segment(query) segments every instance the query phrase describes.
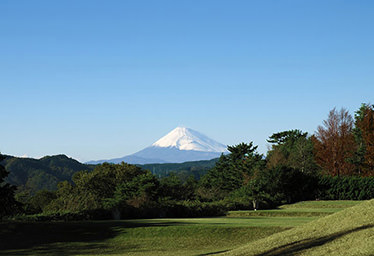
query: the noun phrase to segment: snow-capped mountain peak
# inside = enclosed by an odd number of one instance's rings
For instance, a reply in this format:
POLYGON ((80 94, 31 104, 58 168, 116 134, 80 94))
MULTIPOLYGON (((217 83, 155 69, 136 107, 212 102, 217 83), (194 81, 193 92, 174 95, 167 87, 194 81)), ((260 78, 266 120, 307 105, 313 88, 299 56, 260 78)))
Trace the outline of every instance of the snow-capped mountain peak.
POLYGON ((106 160, 92 161, 88 163, 95 164, 106 162, 117 163, 121 163, 122 161, 133 164, 165 163, 180 163, 188 161, 193 161, 208 160, 220 157, 219 155, 228 153, 226 146, 213 140, 202 134, 194 130, 183 127, 178 127, 173 130, 150 146, 139 151, 133 154, 118 158, 106 160))
POLYGON ((152 146, 157 147, 164 147, 162 148, 172 147, 176 148, 180 150, 189 150, 209 152, 226 152, 226 146, 213 140, 202 134, 194 130, 184 127, 177 127, 159 140, 152 144, 152 146))

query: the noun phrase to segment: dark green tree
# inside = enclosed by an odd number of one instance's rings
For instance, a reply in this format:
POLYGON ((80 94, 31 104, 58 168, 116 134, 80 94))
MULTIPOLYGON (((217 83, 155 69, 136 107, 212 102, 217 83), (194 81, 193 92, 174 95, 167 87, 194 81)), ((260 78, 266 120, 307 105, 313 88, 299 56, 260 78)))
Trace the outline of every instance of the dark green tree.
POLYGON ((293 203, 298 201, 305 200, 315 199, 316 190, 318 182, 318 176, 313 175, 309 173, 301 172, 300 170, 292 168, 288 166, 277 166, 261 173, 260 179, 264 185, 262 186, 262 190, 268 195, 269 195, 268 199, 275 205, 287 203, 293 203))
POLYGON ((296 130, 291 130, 275 133, 271 135, 267 141, 270 143, 279 145, 290 144, 294 144, 298 139, 302 137, 305 138, 307 137, 307 133, 302 132, 301 130, 295 129, 296 130))
POLYGON ((51 202, 57 198, 56 193, 56 191, 41 190, 39 191, 34 195, 29 191, 31 190, 25 190, 20 192, 18 192, 18 190, 16 196, 15 194, 15 199, 22 204, 23 212, 27 214, 35 214, 43 212, 48 206, 51 202))
POLYGON ((56 193, 55 191, 41 190, 31 197, 28 203, 32 206, 32 208, 36 209, 37 212, 43 212, 43 211, 51 202, 52 201, 57 198, 56 193))
POLYGON ((251 209, 256 210, 262 208, 268 207, 269 206, 268 202, 270 202, 271 198, 269 194, 267 194, 266 186, 268 181, 263 174, 263 171, 258 171, 252 179, 248 181, 249 182, 238 189, 230 193, 228 199, 236 204, 239 204, 239 207, 234 207, 234 209, 251 209))
POLYGON ((148 171, 144 173, 136 176, 132 179, 128 181, 120 183, 116 186, 112 197, 107 198, 103 199, 103 206, 104 208, 112 211, 112 215, 114 219, 121 219, 121 213, 124 213, 127 209, 132 208, 138 209, 143 207, 156 201, 158 196, 157 191, 158 191, 159 183, 156 177, 148 171))
POLYGON ((355 166, 355 174, 361 176, 374 176, 374 105, 368 104, 362 104, 359 110, 355 112, 355 126, 352 132, 354 136, 356 144, 356 150, 351 158, 349 158, 349 162, 355 166))
POLYGON ((195 191, 197 183, 193 176, 189 176, 189 178, 187 178, 185 182, 182 181, 179 176, 178 176, 174 173, 170 173, 169 176, 165 177, 160 180, 159 195, 161 197, 166 198, 164 199, 179 200, 193 200, 195 197, 195 191))
POLYGON ((253 146, 253 142, 248 143, 250 144, 243 143, 233 146, 228 147, 229 154, 221 156, 215 167, 210 170, 201 180, 199 191, 200 196, 205 197, 208 199, 221 199, 228 195, 228 193, 235 190, 248 183, 252 178, 256 170, 263 169, 265 165, 262 154, 257 153, 257 146, 253 146))
POLYGON ((362 131, 360 128, 360 124, 363 120, 365 115, 366 110, 369 106, 368 105, 363 103, 360 108, 356 111, 354 116, 355 122, 355 126, 352 131, 352 132, 354 136, 357 148, 352 157, 347 160, 355 166, 355 170, 354 172, 359 175, 361 175, 363 171, 363 166, 365 161, 365 157, 366 149, 362 133, 362 131))
POLYGON ((153 200, 158 188, 158 180, 148 171, 146 171, 137 166, 124 163, 118 164, 111 164, 105 163, 97 166, 92 172, 85 171, 77 172, 73 177, 73 184, 65 181, 58 184, 58 190, 56 191, 57 199, 54 200, 47 206, 45 211, 66 211, 77 212, 89 210, 103 209, 110 210, 119 211, 119 208, 125 205, 131 205, 138 206, 142 204, 141 201, 153 200), (152 189, 147 188, 152 187, 152 189))
POLYGON ((300 170, 301 172, 312 173, 317 173, 318 167, 315 161, 313 151, 313 144, 310 138, 306 132, 305 133, 300 130, 290 130, 272 134, 267 141, 273 144, 271 150, 269 150, 267 157, 267 164, 268 168, 274 168, 278 166, 288 166, 292 168, 300 170))
MULTIPOLYGON (((14 196, 16 188, 16 187, 5 182, 5 179, 9 174, 4 167, 0 163, 0 219, 5 216, 14 214, 18 209, 19 205, 15 199, 14 196)), ((0 162, 4 160, 5 158, 6 157, 0 154, 0 162)))

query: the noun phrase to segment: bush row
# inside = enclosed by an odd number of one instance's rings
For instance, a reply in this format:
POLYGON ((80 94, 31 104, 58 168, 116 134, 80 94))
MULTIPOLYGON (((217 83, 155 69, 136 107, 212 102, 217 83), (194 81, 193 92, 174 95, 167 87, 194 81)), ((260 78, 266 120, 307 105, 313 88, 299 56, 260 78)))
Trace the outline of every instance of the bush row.
POLYGON ((366 200, 374 198, 374 177, 338 177, 324 176, 319 179, 318 190, 318 198, 326 200, 366 200))
MULTIPOLYGON (((143 205, 139 207, 135 207, 127 205, 119 209, 120 213, 120 218, 124 219, 131 218, 180 218, 203 217, 222 216, 226 214, 227 208, 223 202, 210 202, 190 201, 164 200, 160 202, 151 202, 143 205)), ((116 211, 112 212, 115 213, 116 211)))
POLYGON ((209 202, 211 203, 196 201, 183 201, 167 200, 160 203, 152 203, 143 205, 140 207, 135 207, 127 205, 122 207, 119 209, 113 209, 112 211, 103 209, 88 210, 76 212, 53 212, 30 215, 19 215, 11 217, 9 220, 24 221, 70 221, 93 220, 97 220, 114 219, 118 218, 122 219, 147 218, 157 218, 161 217, 172 218, 180 218, 203 217, 222 216, 226 214, 227 208, 223 202, 209 202))
POLYGON ((97 209, 93 210, 88 210, 77 212, 57 212, 43 213, 30 215, 22 214, 13 216, 8 218, 7 220, 22 221, 32 222, 45 221, 71 221, 94 220, 103 220, 111 218, 111 214, 109 211, 102 209, 97 209))

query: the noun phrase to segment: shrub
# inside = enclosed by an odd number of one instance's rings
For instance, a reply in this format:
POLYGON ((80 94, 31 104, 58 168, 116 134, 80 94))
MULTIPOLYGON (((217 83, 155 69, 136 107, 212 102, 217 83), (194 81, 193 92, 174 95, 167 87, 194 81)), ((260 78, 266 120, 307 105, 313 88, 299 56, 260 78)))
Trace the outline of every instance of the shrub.
POLYGON ((357 176, 349 177, 340 177, 322 176, 319 180, 318 186, 319 190, 318 195, 320 199, 329 200, 366 200, 374 198, 374 177, 355 177, 357 176))

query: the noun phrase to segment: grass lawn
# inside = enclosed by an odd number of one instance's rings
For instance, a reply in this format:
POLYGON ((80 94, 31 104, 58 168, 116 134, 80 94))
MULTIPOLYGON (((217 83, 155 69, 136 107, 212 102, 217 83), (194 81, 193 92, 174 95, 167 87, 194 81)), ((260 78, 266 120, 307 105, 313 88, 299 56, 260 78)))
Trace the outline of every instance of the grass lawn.
POLYGON ((228 213, 227 217, 235 217, 266 216, 273 217, 277 216, 290 217, 317 217, 326 216, 339 211, 346 208, 354 206, 361 203, 363 201, 348 201, 343 200, 339 201, 306 201, 293 204, 285 205, 279 207, 279 209, 270 210, 250 211, 232 211, 228 213))
POLYGON ((14 222, 0 223, 0 255, 209 255, 229 251, 273 234, 290 229, 317 219, 321 216, 313 213, 322 213, 330 214, 355 204, 350 202, 342 203, 319 201, 321 202, 301 203, 290 206, 285 206, 278 210, 266 211, 257 211, 253 216, 242 214, 250 211, 230 212, 229 217, 185 219, 149 219, 114 221, 58 222, 46 222, 30 223, 14 222), (300 215, 293 215, 294 211, 300 215), (303 215, 306 211, 310 215, 303 215), (267 214, 261 216, 261 212, 267 214), (278 212, 283 212, 281 216, 278 212))
MULTIPOLYGON (((227 252, 223 254, 228 256, 251 255, 260 255, 264 256, 279 255, 373 255, 374 249, 374 199, 325 217, 317 219, 317 220, 294 228, 286 231, 277 233, 263 239, 251 242, 246 245, 227 252)), ((333 208, 340 203, 336 203, 335 205, 331 204, 325 208, 333 208)))

